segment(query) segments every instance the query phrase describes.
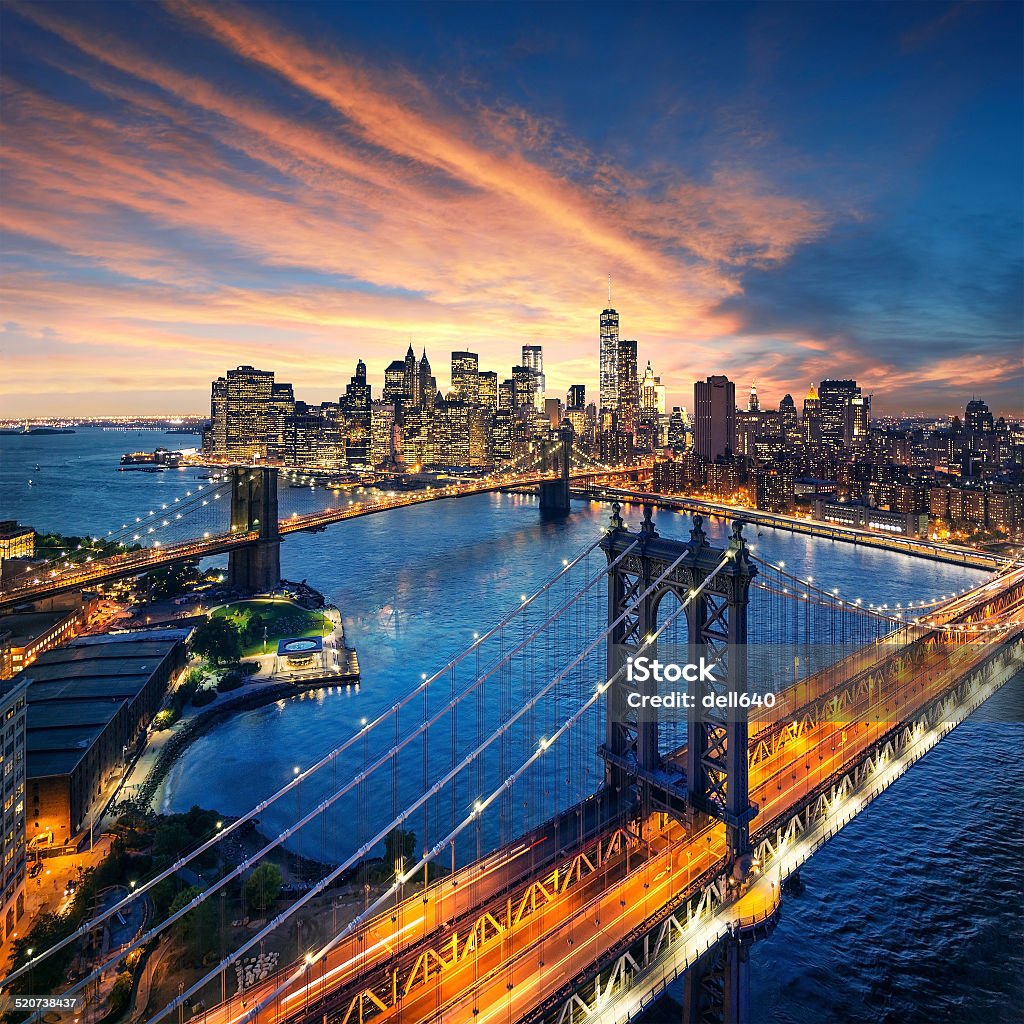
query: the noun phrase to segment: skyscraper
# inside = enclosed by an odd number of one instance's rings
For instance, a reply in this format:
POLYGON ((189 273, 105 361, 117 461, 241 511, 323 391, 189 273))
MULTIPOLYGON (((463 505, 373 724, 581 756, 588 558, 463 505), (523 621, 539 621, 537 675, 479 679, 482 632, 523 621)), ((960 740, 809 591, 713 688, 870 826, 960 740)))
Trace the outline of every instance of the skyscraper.
POLYGON ((403 391, 403 405, 409 408, 419 405, 419 382, 417 370, 417 361, 410 341, 404 362, 403 391))
POLYGON ((581 384, 569 386, 567 397, 567 408, 584 409, 586 404, 585 397, 585 386, 581 384))
POLYGON ((346 388, 344 399, 340 402, 346 415, 352 420, 358 423, 368 431, 370 426, 372 400, 371 395, 371 386, 367 381, 366 364, 360 359, 357 363, 355 374, 346 388))
POLYGON ((756 453, 755 445, 761 431, 761 415, 759 411, 748 410, 738 410, 736 414, 736 444, 735 453, 750 458, 754 458, 756 453))
POLYGON ((779 409, 782 432, 785 439, 792 440, 798 433, 799 421, 794 399, 788 392, 780 401, 779 409))
POLYGON ((816 388, 812 382, 803 405, 802 427, 804 443, 808 445, 816 445, 820 442, 822 434, 822 415, 821 402, 816 388))
POLYGON ((394 360, 385 370, 383 394, 383 401, 389 404, 400 403, 405 393, 405 363, 400 360, 394 360))
POLYGON ((530 368, 534 372, 535 390, 533 403, 536 410, 543 411, 546 388, 546 381, 544 373, 542 345, 522 345, 522 365, 530 368))
POLYGON ((689 419, 685 407, 675 406, 669 416, 668 429, 668 443, 675 450, 679 452, 685 451, 687 446, 686 442, 689 431, 689 419))
POLYGON ((609 305, 600 315, 599 368, 599 394, 601 410, 615 411, 618 407, 619 365, 619 313, 609 305))
POLYGON ((417 366, 416 377, 417 375, 416 402, 423 407, 432 407, 437 393, 436 381, 431 372, 431 367, 424 348, 422 357, 417 366))
POLYGON ((395 408, 392 403, 376 402, 373 406, 371 429, 370 460, 371 465, 378 466, 393 462, 396 450, 396 433, 395 408))
POLYGON ((478 402, 495 413, 499 406, 497 373, 493 371, 483 371, 478 373, 478 402))
POLYGON ((294 414, 296 405, 293 388, 290 383, 274 382, 272 386, 267 415, 267 457, 283 458, 281 453, 284 440, 284 429, 287 418, 294 414))
POLYGON ((469 460, 471 466, 488 466, 493 465, 493 446, 491 412, 486 407, 477 406, 471 408, 469 412, 469 460))
POLYGON ((969 432, 982 433, 992 432, 994 428, 994 419, 990 409, 985 401, 972 398, 965 408, 964 428, 969 432))
POLYGON ((211 421, 209 429, 204 436, 203 450, 208 454, 223 454, 226 450, 227 380, 224 376, 213 381, 211 387, 211 421))
POLYGON ((641 410, 645 412, 660 415, 666 413, 666 392, 665 385, 661 383, 661 378, 654 375, 651 363, 648 359, 644 376, 640 383, 639 389, 641 410))
POLYGON ((858 447, 866 444, 870 433, 870 396, 856 395, 850 402, 846 409, 844 433, 844 442, 847 446, 858 447))
POLYGON ((727 449, 731 452, 735 451, 736 442, 735 401, 735 385, 725 375, 716 375, 694 383, 695 435, 695 451, 710 463, 725 454, 727 449))
POLYGON ((480 387, 478 357, 476 353, 464 351, 451 353, 451 375, 452 391, 458 400, 471 404, 476 404, 480 401, 479 394, 480 387))
POLYGON ((246 365, 229 371, 211 385, 211 408, 212 426, 209 437, 214 449, 209 454, 246 459, 265 458, 272 427, 276 428, 276 419, 272 414, 272 399, 274 392, 274 372, 255 369, 246 365))
POLYGON ((585 434, 587 427, 586 410, 582 407, 568 407, 565 411, 565 417, 573 427, 574 434, 579 437, 585 434))
POLYGON ((512 366, 512 408, 518 410, 528 407, 535 410, 536 392, 536 372, 532 367, 524 365, 512 366))
POLYGON ((624 339, 619 342, 617 398, 618 426, 620 430, 636 435, 640 404, 638 372, 637 341, 624 339))
POLYGON ((854 379, 839 380, 833 379, 826 379, 821 381, 818 393, 821 412, 821 438, 828 446, 837 449, 843 445, 847 416, 847 408, 855 397, 860 397, 861 392, 854 379))
POLYGON ((344 432, 345 436, 346 458, 349 466, 364 468, 370 463, 371 424, 372 406, 371 385, 367 382, 366 365, 360 358, 357 363, 355 374, 346 388, 345 396, 338 401, 342 411, 347 419, 344 432))
POLYGON ((544 412, 548 426, 552 429, 557 429, 561 425, 562 417, 562 410, 560 398, 546 398, 544 412))
POLYGON ((756 385, 752 382, 748 402, 747 411, 755 413, 760 411, 759 401, 756 390, 756 385))

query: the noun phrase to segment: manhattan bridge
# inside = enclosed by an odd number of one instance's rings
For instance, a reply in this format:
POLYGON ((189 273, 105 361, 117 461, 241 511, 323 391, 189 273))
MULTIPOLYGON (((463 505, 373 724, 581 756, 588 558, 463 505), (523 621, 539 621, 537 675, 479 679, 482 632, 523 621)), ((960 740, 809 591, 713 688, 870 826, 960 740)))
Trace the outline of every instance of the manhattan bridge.
MULTIPOLYGON (((469 645, 444 665, 427 665, 393 707, 340 731, 334 749, 168 868, 139 882, 130 895, 9 975, 5 988, 112 917, 258 820, 273 805, 295 807, 294 820, 163 921, 147 923, 136 939, 106 955, 68 990, 85 996, 133 950, 152 945, 207 900, 223 909, 226 894, 269 856, 299 847, 323 872, 309 888, 251 927, 163 1007, 150 1005, 145 1020, 221 1023, 509 1022, 622 1024, 637 1019, 670 987, 682 994, 686 1022, 750 1022, 750 946, 769 939, 802 864, 1023 666, 1024 564, 1006 563, 970 591, 888 607, 841 599, 825 580, 802 579, 751 552, 739 520, 722 548, 712 545, 698 515, 686 541, 661 536, 650 505, 630 524, 615 504, 605 529, 495 623, 482 623, 469 645), (305 945, 295 922, 315 900, 351 879, 397 835, 416 837, 351 918, 305 945), (630 663, 642 656, 711 666, 702 677, 684 684, 687 708, 659 707, 657 683, 633 681, 630 663), (245 984, 246 970, 269 939, 288 934, 292 961, 245 984)), ((567 435, 534 450, 508 471, 478 481, 285 518, 277 516, 277 470, 236 466, 222 485, 203 488, 122 528, 123 554, 87 563, 55 562, 0 596, 0 604, 144 572, 155 566, 227 551, 232 585, 272 591, 279 583, 281 540, 290 534, 405 505, 515 487, 541 488, 541 508, 564 513, 572 485, 636 478, 583 459, 567 435)))

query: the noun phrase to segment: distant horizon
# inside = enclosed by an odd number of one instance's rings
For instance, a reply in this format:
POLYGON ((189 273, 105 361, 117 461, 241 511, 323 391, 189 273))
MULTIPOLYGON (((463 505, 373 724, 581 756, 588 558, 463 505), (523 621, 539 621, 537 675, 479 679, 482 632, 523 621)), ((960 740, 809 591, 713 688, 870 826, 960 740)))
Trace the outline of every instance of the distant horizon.
POLYGON ((11 2, 0 8, 0 58, 4 65, 5 188, 0 203, 5 310, 0 320, 0 415, 94 416, 99 409, 203 407, 207 382, 236 364, 271 367, 308 402, 337 397, 361 355, 375 381, 411 341, 444 365, 453 349, 477 351, 483 365, 507 376, 522 344, 543 344, 549 393, 598 382, 598 314, 607 300, 620 312, 622 338, 638 340, 640 371, 650 358, 673 406, 692 403, 692 381, 723 372, 745 390, 753 378, 773 406, 787 390, 797 400, 840 362, 883 414, 909 408, 944 416, 978 380, 992 409, 1019 416, 1024 392, 1024 47, 1024 8, 1019 4, 607 3, 583 9, 575 5, 356 3, 11 2))
MULTIPOLYGON (((33 420, 144 419, 171 419, 176 417, 200 419, 210 419, 209 396, 204 408, 188 410, 169 408, 165 411, 106 411, 78 412, 59 411, 33 412, 12 416, 0 409, 0 423, 33 420)), ((981 388, 966 392, 959 406, 941 411, 904 409, 881 411, 874 406, 877 397, 862 387, 864 393, 872 397, 871 419, 928 418, 938 419, 958 416, 962 418, 968 402, 977 398, 987 403, 995 419, 1001 417, 1013 421, 1024 421, 1024 408, 1006 409, 993 404, 981 388)), ((322 395, 314 397, 300 392, 298 386, 294 387, 296 400, 315 406, 323 402, 337 401, 344 393, 347 377, 337 393, 324 391, 322 395)), ((803 392, 784 391, 775 400, 758 388, 758 399, 762 409, 776 409, 784 395, 791 394, 799 413, 803 403, 803 392)), ((285 383, 295 383, 280 376, 272 366, 241 363, 225 368, 218 376, 241 365, 254 365, 255 369, 275 372, 275 380, 285 383)), ((749 389, 730 377, 731 382, 736 386, 737 408, 744 409, 749 389)), ((379 381, 374 381, 368 367, 367 378, 373 390, 373 401, 380 401, 383 385, 383 371, 379 381)), ((669 411, 675 406, 682 406, 692 415, 692 384, 689 402, 666 402, 669 411)), ((565 391, 553 392, 549 386, 546 397, 565 400, 565 391)), ((812 381, 816 386, 824 379, 845 379, 841 374, 812 381)), ((591 386, 587 385, 587 404, 594 400, 591 396, 591 386)), ((445 394, 449 389, 439 384, 438 390, 445 394)), ((431 367, 434 377, 439 377, 433 362, 431 367)), ((487 366, 481 366, 482 371, 489 370, 487 366)))

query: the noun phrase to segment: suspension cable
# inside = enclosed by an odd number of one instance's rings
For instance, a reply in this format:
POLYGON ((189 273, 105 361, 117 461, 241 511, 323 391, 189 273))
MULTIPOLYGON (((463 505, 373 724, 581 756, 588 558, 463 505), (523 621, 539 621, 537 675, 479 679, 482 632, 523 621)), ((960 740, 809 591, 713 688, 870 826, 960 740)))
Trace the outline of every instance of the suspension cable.
MULTIPOLYGON (((401 826, 425 801, 434 796, 527 713, 582 661, 592 653, 633 610, 637 604, 648 596, 689 554, 689 548, 682 553, 613 622, 608 624, 586 650, 575 658, 573 662, 551 680, 509 718, 499 724, 494 732, 450 770, 445 777, 434 784, 429 792, 421 795, 388 825, 341 864, 334 869, 281 914, 236 950, 203 978, 165 1007, 154 1020, 175 1009, 240 955, 264 939, 279 925, 326 888, 387 836, 393 829, 401 826)), ((448 844, 447 839, 437 846, 429 860, 448 844)), ((460 834, 472 819, 467 819, 451 839, 460 834)), ((421 860, 409 873, 413 874, 426 862, 421 860)), ((728 552, 721 565, 732 556, 728 552)), ((85 984, 88 978, 77 985, 85 984)))
MULTIPOLYGON (((409 870, 408 875, 413 875, 441 852, 475 821, 533 765, 562 735, 566 734, 625 672, 627 667, 621 666, 610 678, 597 686, 593 694, 547 738, 543 739, 526 760, 485 798, 477 801, 469 815, 433 847, 409 870)), ((311 962, 322 959, 344 938, 398 891, 406 876, 404 872, 389 888, 350 922, 314 955, 311 962)), ((733 557, 733 550, 728 550, 716 567, 679 605, 648 640, 656 640, 703 591, 733 557)), ((241 1019, 252 1022, 258 1013, 302 976, 306 965, 301 965, 241 1019)), ((626 617, 636 604, 645 599, 686 556, 687 551, 673 562, 604 632, 605 636, 626 617)), ((546 687, 545 691, 566 674, 602 640, 603 635, 546 687)), ((181 1004, 184 995, 180 995, 153 1019, 158 1020, 181 1004)), ((234 958, 229 958, 199 984, 205 984, 234 958)), ((246 950, 243 946, 235 955, 246 950)), ((198 988, 194 985, 189 995, 198 988)))
MULTIPOLYGON (((94 927, 126 908, 136 899, 207 851, 228 835, 239 829, 324 767, 334 761, 359 741, 364 739, 376 728, 385 722, 474 652, 553 587, 559 579, 567 575, 601 543, 600 536, 563 565, 560 570, 540 588, 487 631, 474 639, 473 643, 434 674, 423 680, 412 690, 308 769, 295 776, 275 793, 235 820, 215 835, 135 890, 112 907, 83 924, 75 931, 35 957, 3 979, 0 986, 10 983, 68 944, 83 937, 94 927)), ((500 667, 502 661, 489 668, 487 675, 478 679, 455 699, 456 704, 500 667)), ((579 594, 585 593, 613 567, 609 565, 596 575, 579 594)), ((273 848, 293 833, 290 829, 286 835, 279 836, 267 849, 273 848)), ((450 709, 450 704, 438 712, 438 717, 450 709)), ((354 781, 364 781, 365 772, 354 781)), ((249 858, 245 867, 250 865, 256 858, 249 858)), ((510 651, 501 661, 512 656, 510 651)), ((345 794, 336 792, 335 799, 345 794)), ((405 742, 410 742, 414 736, 409 736, 405 742)), ((170 919, 162 925, 174 923, 170 919)))

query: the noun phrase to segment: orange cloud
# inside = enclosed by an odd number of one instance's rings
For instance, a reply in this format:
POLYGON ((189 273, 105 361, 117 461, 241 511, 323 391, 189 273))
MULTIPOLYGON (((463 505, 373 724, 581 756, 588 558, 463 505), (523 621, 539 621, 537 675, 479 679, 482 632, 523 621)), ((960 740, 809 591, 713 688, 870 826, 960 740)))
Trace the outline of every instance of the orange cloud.
POLYGON ((286 82, 300 110, 306 102, 322 104, 324 113, 304 121, 254 92, 250 96, 190 73, 120 37, 76 24, 67 10, 21 5, 15 9, 88 59, 43 57, 113 103, 113 111, 85 110, 6 81, 6 183, 0 221, 24 252, 49 254, 41 266, 10 276, 2 293, 12 330, 7 348, 17 364, 29 366, 28 339, 46 336, 97 389, 96 411, 107 400, 85 352, 123 351, 138 372, 172 352, 194 370, 197 407, 211 377, 236 361, 262 362, 299 382, 343 374, 362 355, 375 373, 403 350, 408 337, 427 347, 443 380, 450 349, 476 347, 485 363, 506 373, 523 342, 544 342, 551 390, 596 377, 596 321, 606 273, 613 271, 624 332, 654 349, 655 366, 684 401, 693 377, 710 369, 706 344, 738 332, 738 319, 715 310, 720 300, 740 290, 742 268, 777 263, 825 230, 826 215, 811 202, 786 195, 748 169, 721 166, 703 183, 666 170, 628 171, 591 152, 562 129, 517 106, 448 109, 409 74, 388 75, 302 39, 248 10, 174 0, 168 6, 191 30, 199 29, 237 58, 286 82))

